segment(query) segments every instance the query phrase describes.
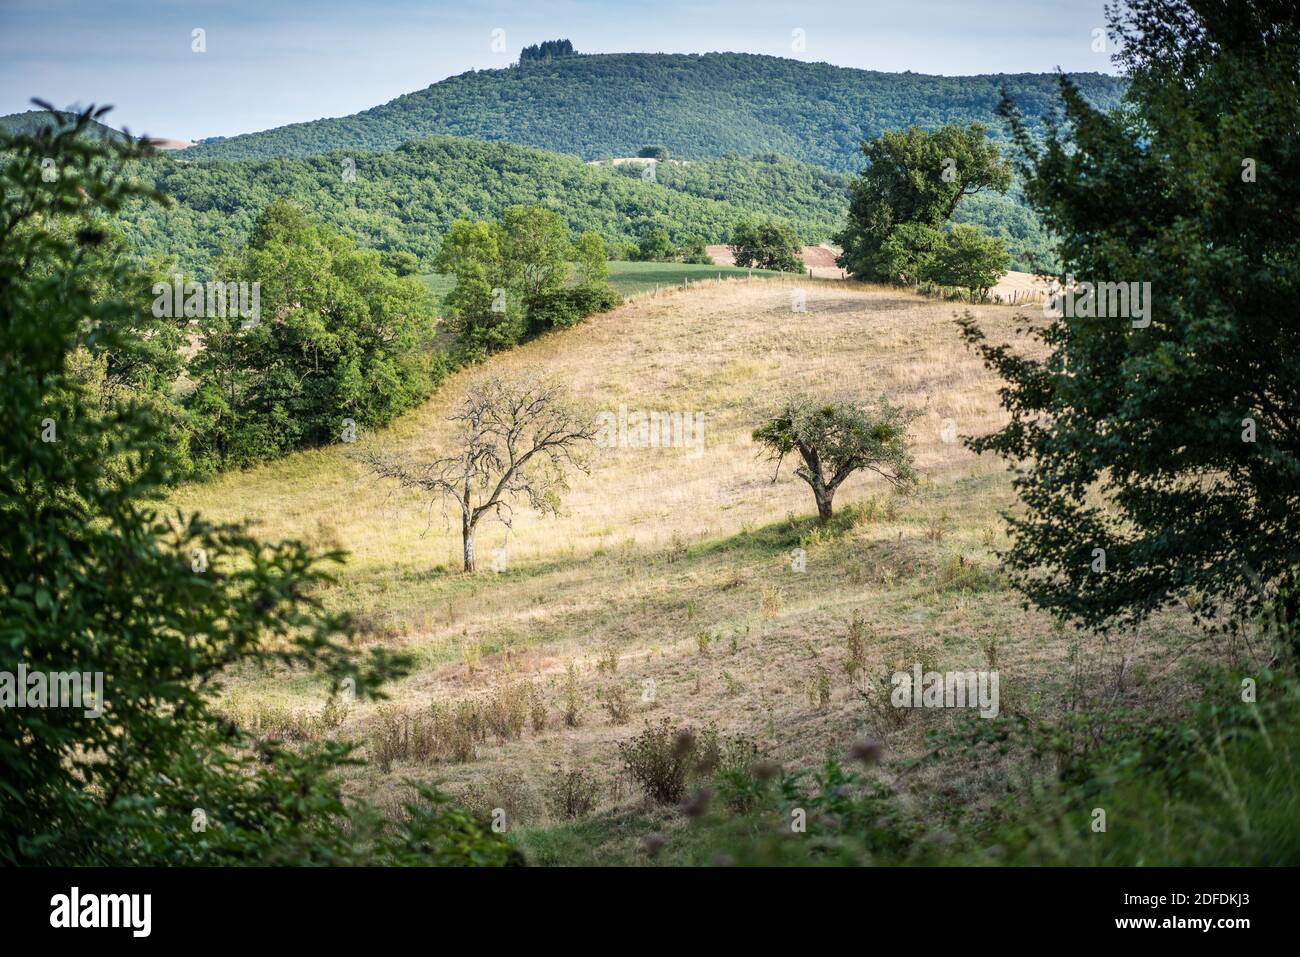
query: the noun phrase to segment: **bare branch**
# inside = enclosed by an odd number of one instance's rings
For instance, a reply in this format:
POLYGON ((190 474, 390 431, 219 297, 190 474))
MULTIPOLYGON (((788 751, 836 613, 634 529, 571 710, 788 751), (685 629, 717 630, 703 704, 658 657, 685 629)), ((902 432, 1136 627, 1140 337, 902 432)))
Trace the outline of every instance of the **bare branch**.
POLYGON ((459 452, 421 464, 404 462, 372 450, 360 451, 357 456, 375 475, 431 496, 454 499, 461 509, 467 571, 473 569, 473 535, 480 518, 489 513, 511 528, 514 514, 511 500, 523 500, 534 510, 544 514, 557 512, 560 493, 567 490, 566 473, 571 470, 589 471, 578 450, 596 436, 595 420, 570 403, 566 390, 557 382, 534 376, 510 380, 491 373, 471 385, 449 420, 460 426, 459 452))

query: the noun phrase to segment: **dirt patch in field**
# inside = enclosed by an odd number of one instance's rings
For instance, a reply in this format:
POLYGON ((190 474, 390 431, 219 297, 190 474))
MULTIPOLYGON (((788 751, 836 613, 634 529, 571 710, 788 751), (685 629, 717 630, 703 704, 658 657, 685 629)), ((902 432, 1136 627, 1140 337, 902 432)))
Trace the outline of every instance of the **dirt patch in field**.
MULTIPOLYGON (((1010 271, 990 290, 990 298, 993 303, 1018 305, 1041 302, 1047 297, 1048 283, 1045 278, 1026 272, 1010 271)), ((801 255, 806 268, 814 278, 831 279, 849 279, 847 272, 835 263, 841 250, 831 244, 802 246, 801 255)), ((735 266, 735 259, 731 246, 716 244, 705 247, 716 265, 735 266)))
POLYGON ((998 302, 1018 305, 1023 303, 1042 302, 1048 294, 1048 282, 1045 278, 1030 273, 1011 271, 1004 275, 989 293, 998 302))
MULTIPOLYGON (((802 247, 801 256, 806 268, 811 270, 812 277, 840 279, 846 278, 844 271, 834 263, 840 252, 836 247, 824 245, 810 245, 802 247)), ((727 245, 709 245, 705 249, 716 264, 730 266, 735 264, 735 258, 731 247, 727 245)))

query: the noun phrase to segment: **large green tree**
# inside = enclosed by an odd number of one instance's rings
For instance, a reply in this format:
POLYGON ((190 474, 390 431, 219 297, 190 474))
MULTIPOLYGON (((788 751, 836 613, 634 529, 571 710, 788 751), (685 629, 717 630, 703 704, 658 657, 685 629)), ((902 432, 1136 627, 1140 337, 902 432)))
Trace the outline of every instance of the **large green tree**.
POLYGON ((455 285, 441 304, 450 328, 457 336, 463 348, 472 354, 482 354, 510 347, 518 342, 525 329, 522 297, 509 295, 498 233, 490 223, 459 220, 452 224, 440 247, 434 266, 438 271, 455 277, 455 285))
POLYGON ((609 308, 619 300, 609 285, 605 245, 598 235, 588 232, 573 242, 564 221, 556 212, 542 207, 507 207, 501 220, 493 223, 460 220, 452 224, 436 259, 435 268, 456 278, 456 284, 442 304, 467 359, 513 346, 526 334, 569 325, 592 312, 609 308))
POLYGON ((510 290, 522 298, 525 309, 545 296, 564 285, 568 274, 566 262, 572 257, 569 229, 560 215, 553 210, 540 206, 512 206, 507 208, 493 227, 500 250, 504 277, 510 290))
POLYGON ((737 266, 758 268, 786 272, 803 271, 801 248, 796 232, 786 224, 775 221, 760 223, 743 221, 734 226, 731 245, 737 266))
POLYGON ((193 450, 200 471, 245 465, 305 446, 324 444, 354 435, 355 429, 382 425, 429 393, 446 368, 429 346, 434 332, 434 302, 427 288, 414 277, 400 277, 382 266, 378 252, 363 250, 325 226, 313 223, 293 204, 279 200, 266 207, 248 243, 218 263, 217 279, 260 288, 260 315, 251 318, 229 309, 225 316, 204 314, 196 320, 202 346, 190 364, 190 375, 198 385, 188 400, 195 427, 193 450))
POLYGON ((893 271, 901 238, 897 231, 903 226, 934 230, 941 228, 952 216, 962 198, 986 191, 1006 192, 1011 182, 1011 168, 1000 156, 997 146, 988 140, 985 127, 977 122, 966 127, 950 124, 930 133, 915 126, 904 131, 890 131, 861 145, 867 166, 851 184, 848 221, 837 238, 843 251, 837 262, 861 279, 894 282, 901 277, 893 271))
POLYGON ((964 333, 1005 380, 1009 424, 969 444, 1025 464, 1015 481, 1026 510, 1011 518, 1013 544, 1005 559, 1030 599, 1061 615, 1096 626, 1139 619, 1184 598, 1202 621, 1233 625, 1270 609, 1286 619, 1294 642, 1300 567, 1300 329, 1291 310, 1300 289, 1300 30, 1295 3, 1268 0, 1246 5, 1200 0, 1134 0, 1110 20, 1130 86, 1125 108, 1110 115, 1096 111, 1063 77, 1064 121, 1040 147, 1009 105, 1028 197, 1060 240, 1064 282, 1129 284, 1128 309, 1111 294, 1103 310, 1064 308, 1038 322, 1034 333, 1047 349, 1043 359, 987 341, 968 315, 964 333))

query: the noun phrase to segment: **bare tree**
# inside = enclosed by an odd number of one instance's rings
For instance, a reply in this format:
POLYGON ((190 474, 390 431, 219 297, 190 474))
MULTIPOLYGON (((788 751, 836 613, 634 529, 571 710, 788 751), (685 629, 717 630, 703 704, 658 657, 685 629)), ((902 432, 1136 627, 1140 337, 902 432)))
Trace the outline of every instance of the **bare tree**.
POLYGON ((578 448, 595 437, 595 425, 571 403, 563 385, 537 377, 509 379, 489 374, 472 385, 450 420, 459 424, 458 453, 423 464, 404 463, 377 451, 362 451, 359 456, 378 476, 396 480, 402 488, 411 488, 458 504, 461 512, 464 570, 475 571, 475 531, 483 516, 492 515, 512 528, 513 501, 526 500, 528 506, 542 513, 558 513, 560 494, 568 489, 566 474, 570 468, 588 472, 578 448))

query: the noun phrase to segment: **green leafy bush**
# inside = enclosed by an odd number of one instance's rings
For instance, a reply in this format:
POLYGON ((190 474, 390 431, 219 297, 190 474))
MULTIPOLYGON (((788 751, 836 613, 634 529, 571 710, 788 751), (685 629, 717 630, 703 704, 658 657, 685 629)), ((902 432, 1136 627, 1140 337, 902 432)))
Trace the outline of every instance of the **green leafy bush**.
POLYGON ((199 474, 246 466, 301 448, 350 439, 358 429, 379 427, 424 398, 448 371, 446 358, 432 349, 436 305, 426 287, 413 277, 400 278, 382 266, 378 253, 362 251, 330 229, 312 222, 293 204, 277 201, 265 209, 248 244, 223 258, 216 269, 221 281, 259 285, 261 316, 205 315, 197 321, 201 343, 187 369, 196 386, 186 401, 193 426, 192 452, 199 474))

